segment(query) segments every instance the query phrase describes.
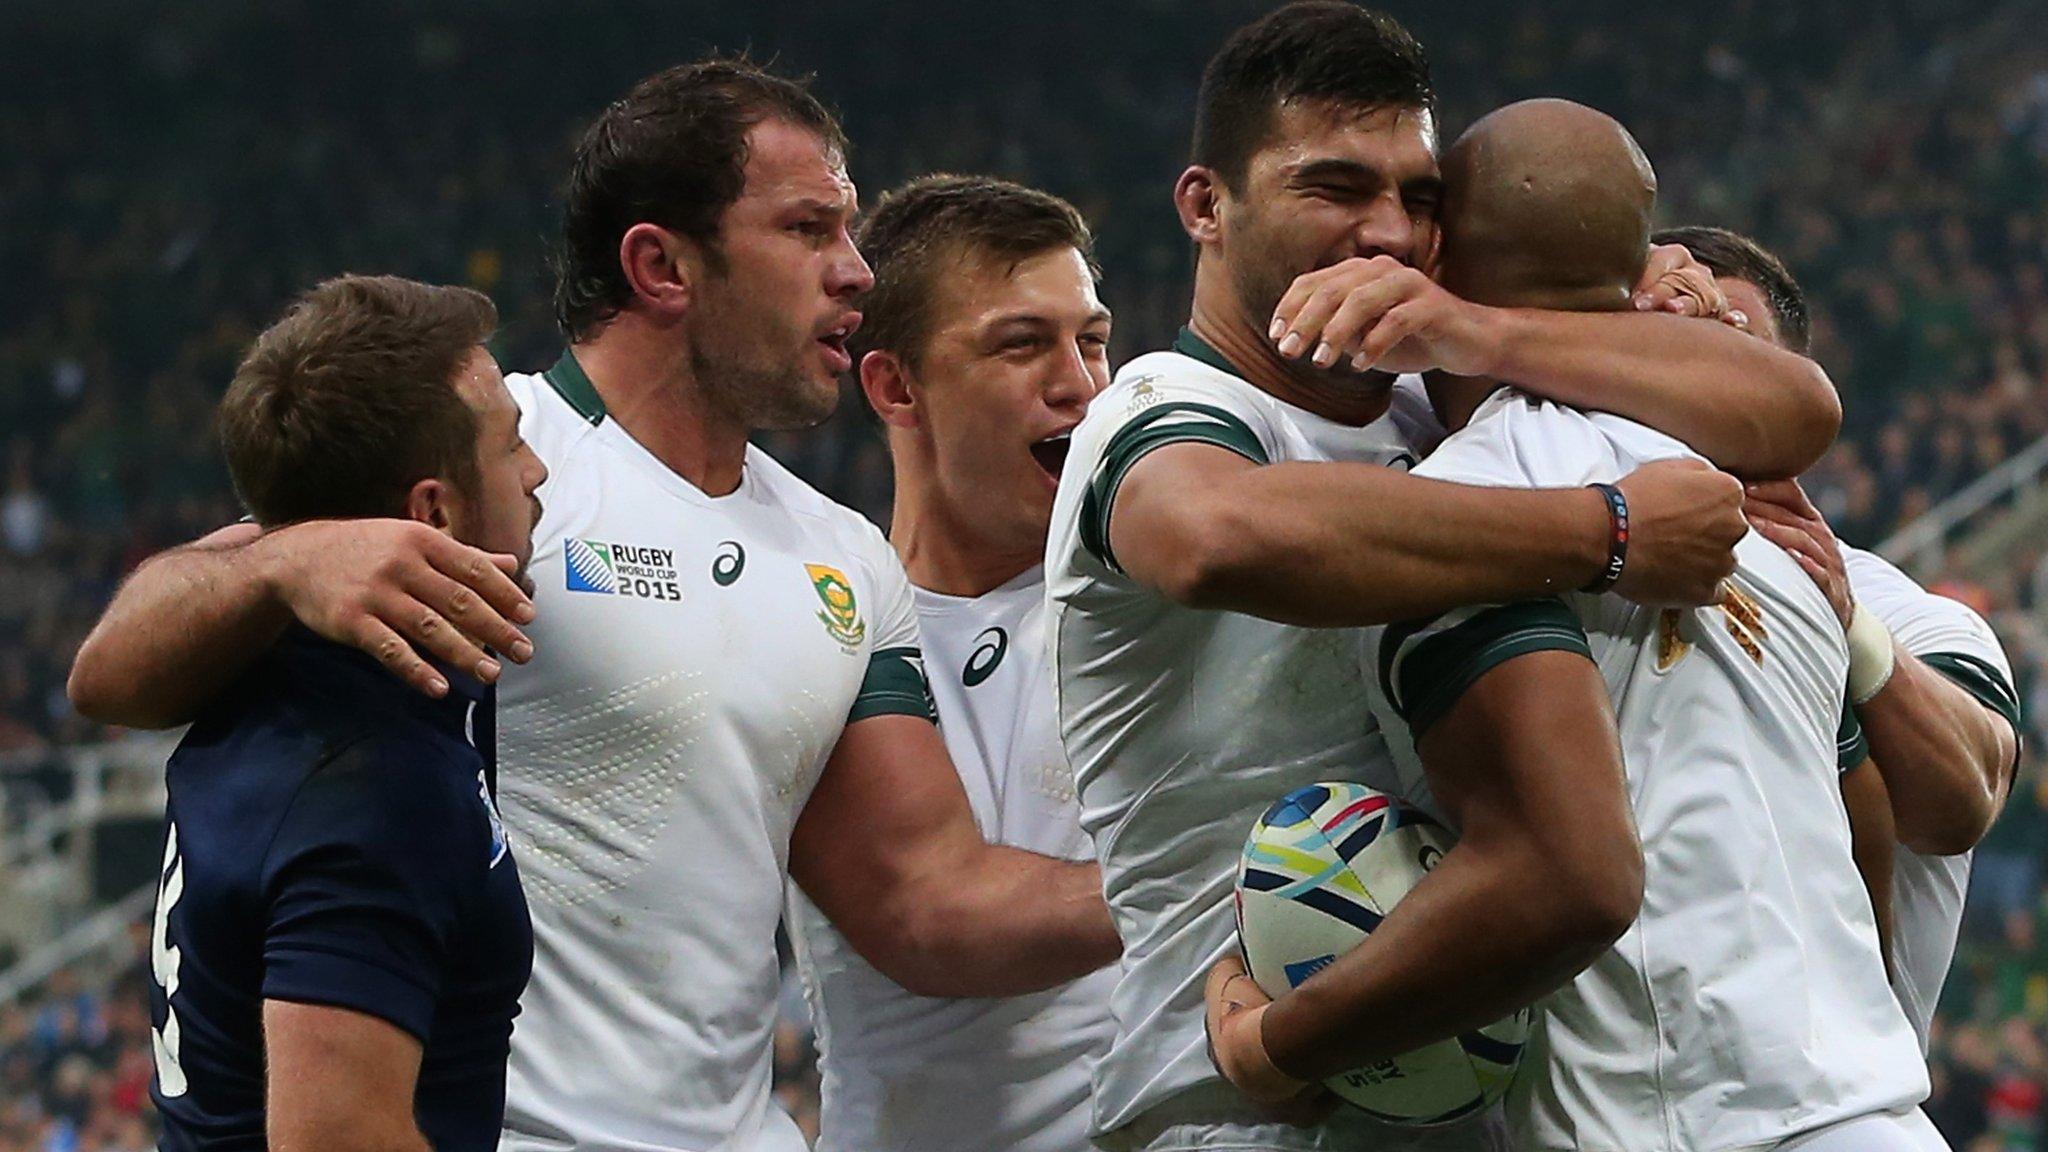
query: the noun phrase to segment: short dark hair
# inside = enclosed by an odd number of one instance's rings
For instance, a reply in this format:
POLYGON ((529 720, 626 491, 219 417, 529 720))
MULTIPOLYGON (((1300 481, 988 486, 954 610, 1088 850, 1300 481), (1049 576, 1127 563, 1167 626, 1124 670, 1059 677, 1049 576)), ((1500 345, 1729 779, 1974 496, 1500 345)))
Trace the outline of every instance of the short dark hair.
POLYGON ((860 226, 855 240, 876 279, 861 304, 865 320, 851 342, 856 359, 879 348, 915 361, 928 337, 934 296, 950 260, 989 257, 1015 262, 1063 247, 1079 251, 1092 277, 1101 277, 1093 249, 1093 237, 1082 215, 1071 203, 1051 194, 994 177, 936 174, 917 178, 884 194, 860 226))
POLYGON ((1788 349, 1804 356, 1810 351, 1810 314, 1804 291, 1782 260, 1752 239, 1724 228, 1705 226, 1685 226, 1661 230, 1651 235, 1653 244, 1682 244, 1716 276, 1747 281, 1762 290, 1772 309, 1779 334, 1788 349))
POLYGON ((1233 32, 1203 71, 1190 162, 1214 170, 1228 187, 1240 187, 1251 157, 1266 140, 1281 104, 1293 101, 1319 101, 1359 110, 1381 107, 1433 109, 1435 99, 1426 54, 1418 41, 1393 17, 1341 0, 1297 0, 1233 32))
POLYGON ((267 526, 319 518, 354 518, 399 515, 413 483, 437 475, 466 488, 475 482, 477 425, 473 412, 453 386, 457 372, 497 326, 497 311, 485 295, 466 288, 429 285, 398 277, 349 275, 323 282, 297 300, 284 317, 260 334, 241 363, 220 405, 217 424, 235 489, 256 521, 267 526))
POLYGON ((613 317, 629 302, 633 293, 620 265, 619 244, 627 230, 643 221, 666 227, 703 245, 716 263, 721 217, 744 191, 748 131, 764 121, 781 120, 814 132, 843 158, 848 144, 838 121, 808 90, 808 79, 776 76, 742 57, 720 57, 667 69, 638 82, 625 97, 606 108, 579 140, 565 196, 561 234, 554 254, 556 319, 566 339, 579 340, 613 317))

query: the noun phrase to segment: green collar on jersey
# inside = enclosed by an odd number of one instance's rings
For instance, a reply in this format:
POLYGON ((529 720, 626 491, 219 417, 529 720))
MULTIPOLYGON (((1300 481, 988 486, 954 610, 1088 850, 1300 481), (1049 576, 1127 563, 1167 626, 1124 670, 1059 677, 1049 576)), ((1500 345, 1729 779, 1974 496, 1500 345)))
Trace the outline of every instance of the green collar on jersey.
POLYGON ((572 350, 565 350, 557 362, 543 373, 543 377, 562 399, 592 426, 600 425, 607 415, 605 405, 587 375, 576 360, 572 350))
POLYGON ((1183 326, 1172 344, 1173 351, 1197 360, 1235 377, 1242 379, 1244 375, 1218 351, 1192 331, 1191 327, 1183 326))

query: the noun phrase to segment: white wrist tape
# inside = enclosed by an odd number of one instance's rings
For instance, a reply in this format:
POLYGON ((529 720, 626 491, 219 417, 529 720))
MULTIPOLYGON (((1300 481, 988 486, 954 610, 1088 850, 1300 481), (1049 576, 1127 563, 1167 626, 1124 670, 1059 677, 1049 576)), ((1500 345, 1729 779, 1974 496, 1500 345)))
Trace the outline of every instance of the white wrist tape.
POLYGON ((1852 705, 1861 706, 1876 696, 1885 686, 1894 673, 1896 662, 1893 637, 1880 620, 1858 603, 1854 609, 1847 634, 1850 659, 1847 684, 1849 697, 1852 705))

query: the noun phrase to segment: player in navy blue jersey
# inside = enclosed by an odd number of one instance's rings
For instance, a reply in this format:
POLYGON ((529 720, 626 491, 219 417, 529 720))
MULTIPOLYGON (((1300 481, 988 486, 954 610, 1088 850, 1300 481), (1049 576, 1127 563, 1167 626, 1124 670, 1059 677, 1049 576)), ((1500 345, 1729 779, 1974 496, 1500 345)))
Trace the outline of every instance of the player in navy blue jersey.
MULTIPOLYGON (((152 944, 156 1082, 166 1149, 491 1149, 499 1140, 510 1032, 532 959, 532 933, 519 876, 495 808, 490 691, 472 675, 443 668, 449 693, 430 700, 389 676, 372 657, 296 626, 196 722, 169 762, 167 829, 152 944)), ((483 342, 497 322, 489 301, 477 293, 389 278, 346 277, 318 286, 254 343, 221 406, 222 440, 238 493, 264 528, 312 519, 402 515, 524 564, 546 470, 519 436, 516 408, 483 342)))

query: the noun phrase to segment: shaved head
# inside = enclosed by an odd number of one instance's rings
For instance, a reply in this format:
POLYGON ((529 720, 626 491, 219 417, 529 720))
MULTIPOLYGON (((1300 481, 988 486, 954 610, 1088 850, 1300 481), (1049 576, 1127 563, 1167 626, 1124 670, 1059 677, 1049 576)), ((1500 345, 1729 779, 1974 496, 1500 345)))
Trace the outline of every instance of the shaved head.
POLYGON ((1657 177, 1640 147, 1620 122, 1589 107, 1560 99, 1536 99, 1506 105, 1474 123, 1442 157, 1444 188, 1439 277, 1447 289, 1466 299, 1493 306, 1598 311, 1625 309, 1647 260, 1657 177))

